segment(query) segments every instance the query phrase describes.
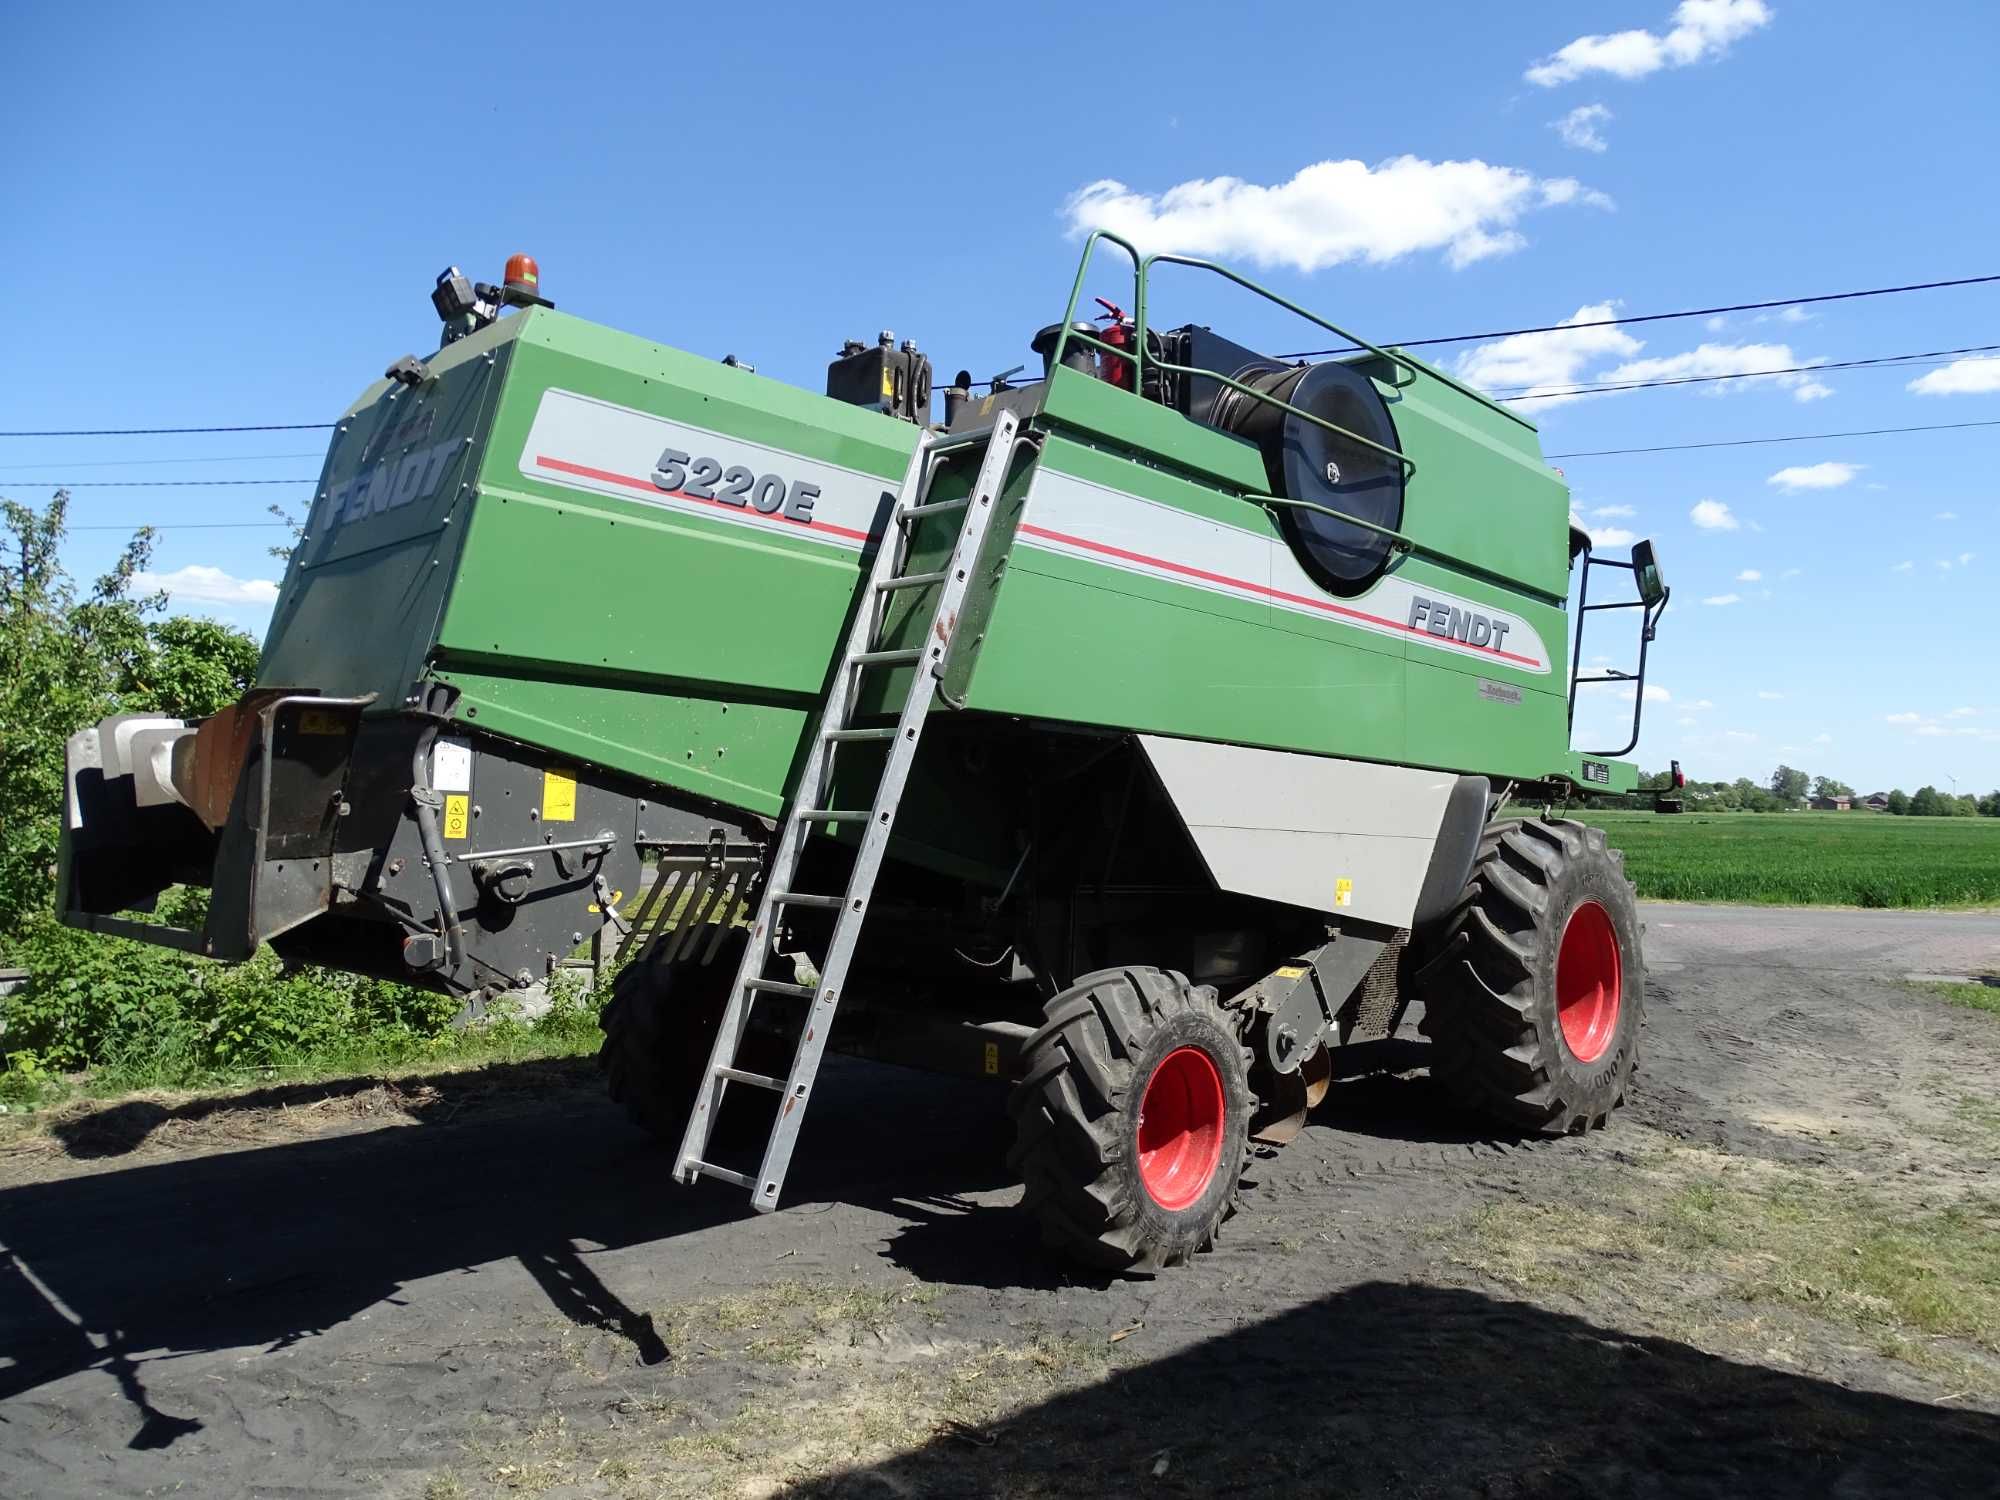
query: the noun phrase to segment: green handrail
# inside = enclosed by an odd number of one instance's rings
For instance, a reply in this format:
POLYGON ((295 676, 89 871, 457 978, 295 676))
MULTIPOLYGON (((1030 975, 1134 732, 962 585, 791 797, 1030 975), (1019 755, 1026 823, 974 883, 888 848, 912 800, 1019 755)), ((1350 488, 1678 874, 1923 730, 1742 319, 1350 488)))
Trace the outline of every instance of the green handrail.
MULTIPOLYGON (((1142 256, 1130 242, 1106 230, 1095 230, 1088 236, 1050 363, 1050 370, 1059 369, 1068 344, 1073 340, 1133 364, 1135 391, 1142 391, 1146 356, 1146 288, 1150 267, 1157 263, 1176 264, 1213 272, 1269 300, 1415 376, 1415 367, 1392 353, 1371 344, 1223 266, 1195 258, 1164 253, 1142 256), (1134 342, 1130 348, 1120 348, 1074 328, 1076 312, 1097 243, 1106 239, 1126 250, 1134 262, 1134 342)), ((1395 460, 1402 468, 1405 482, 1417 472, 1417 464, 1403 453, 1221 373, 1152 358, 1152 368, 1181 374, 1206 376, 1264 404, 1271 405, 1370 450, 1395 460)))

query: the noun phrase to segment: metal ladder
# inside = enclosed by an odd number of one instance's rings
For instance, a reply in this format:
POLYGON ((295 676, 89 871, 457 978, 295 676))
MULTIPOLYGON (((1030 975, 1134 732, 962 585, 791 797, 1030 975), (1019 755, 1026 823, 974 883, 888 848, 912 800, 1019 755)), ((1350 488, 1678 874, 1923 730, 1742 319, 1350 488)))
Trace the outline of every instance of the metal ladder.
POLYGON ((956 627, 968 581, 1016 447, 1018 417, 1004 411, 990 430, 957 436, 920 433, 876 553, 792 799, 781 822, 746 948, 677 1157, 675 1177, 686 1184, 704 1175, 748 1189, 759 1212, 775 1209, 909 772, 956 627), (759 1169, 754 1176, 707 1160, 713 1127, 726 1090, 734 1082, 782 1095, 759 1169), (783 1078, 738 1068, 736 1055, 754 1003, 766 995, 806 1004, 789 1073, 783 1078), (837 913, 818 983, 814 987, 767 977, 782 908, 821 908, 837 913), (844 894, 809 894, 792 888, 801 852, 815 829, 835 823, 865 825, 844 894), (845 744, 886 741, 887 751, 872 805, 865 810, 826 807, 836 752, 845 744), (894 727, 858 727, 851 718, 861 672, 867 669, 914 666, 909 692, 894 727), (880 649, 876 639, 886 603, 897 590, 940 585, 919 648, 880 649), (953 512, 964 512, 954 547, 941 569, 913 574, 902 571, 915 525, 953 512), (972 489, 964 499, 926 504, 938 457, 983 444, 986 448, 972 489))

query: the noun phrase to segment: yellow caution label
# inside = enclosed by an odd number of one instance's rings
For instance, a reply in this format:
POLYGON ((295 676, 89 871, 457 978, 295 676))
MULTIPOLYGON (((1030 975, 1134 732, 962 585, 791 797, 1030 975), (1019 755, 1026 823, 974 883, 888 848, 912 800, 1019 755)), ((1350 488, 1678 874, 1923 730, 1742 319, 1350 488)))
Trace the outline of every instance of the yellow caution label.
POLYGON ((1304 976, 1308 970, 1303 966, 1288 966, 1280 966, 1275 972, 1277 977, 1288 979, 1296 979, 1304 976))
POLYGON ((1351 905, 1353 886, 1352 878, 1341 877, 1336 879, 1334 905, 1338 908, 1343 908, 1351 905))
POLYGON ((984 1071, 987 1075, 996 1076, 1000 1073, 1000 1055, 997 1043, 987 1041, 984 1045, 984 1071))
POLYGON ((298 732, 307 735, 340 735, 346 732, 347 724, 342 715, 324 710, 306 709, 301 712, 298 721, 298 732))
POLYGON ((575 820, 576 784, 574 776, 567 772, 550 769, 544 773, 541 813, 545 822, 575 820))
MULTIPOLYGON (((612 906, 615 911, 623 901, 623 891, 613 891, 612 906)), ((595 902, 588 904, 587 911, 593 914, 599 914, 601 910, 600 906, 595 902)))
POLYGON ((443 825, 443 836, 447 839, 466 839, 469 835, 469 795, 455 794, 446 796, 443 825))
POLYGON ((884 399, 892 399, 894 395, 893 371, 885 366, 882 376, 881 394, 884 399))

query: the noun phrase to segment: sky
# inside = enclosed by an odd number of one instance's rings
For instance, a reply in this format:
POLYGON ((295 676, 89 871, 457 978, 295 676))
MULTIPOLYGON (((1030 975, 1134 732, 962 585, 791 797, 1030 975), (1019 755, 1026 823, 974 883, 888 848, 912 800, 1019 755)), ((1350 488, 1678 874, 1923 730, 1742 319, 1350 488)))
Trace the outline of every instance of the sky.
MULTIPOLYGON (((2000 274, 1998 7, 1966 0, 1889 10, 1867 0, 1548 0, 1533 6, 1043 5, 986 8, 495 4, 423 15, 404 5, 174 7, 23 4, 10 11, 0 170, 0 430, 329 422, 396 356, 436 346, 428 289, 446 263, 493 281, 514 250, 538 257, 545 292, 567 311, 816 389, 841 340, 886 329, 982 376, 1028 361, 1033 330, 1060 316, 1083 231, 1098 225, 1227 262, 1378 343, 2000 274)), ((1993 643, 2000 542, 2000 427, 1592 457, 1599 450, 2000 419, 2000 360, 1975 355, 1522 402, 1602 549, 1652 537, 1674 596, 1652 651, 1640 762, 1763 781, 1780 761, 1873 789, 2000 787, 2000 674, 1993 643)), ((0 440, 0 494, 40 503, 58 480, 75 482, 68 563, 83 576, 106 565, 134 524, 162 526, 151 570, 183 608, 262 632, 279 575, 264 506, 306 507, 323 432, 0 440), (299 485, 102 488, 106 481, 299 477, 299 485)), ((1766 311, 1442 346, 1432 357, 1489 390, 1536 395, 1574 385, 1760 371, 2000 344, 2000 283, 1766 311)), ((1190 277, 1155 289, 1155 322, 1202 321, 1274 353, 1320 341, 1190 277)), ((1579 712, 1579 749, 1622 744, 1617 689, 1599 689, 1579 712)), ((1636 642, 1626 614, 1600 617, 1583 655, 1629 667, 1636 642)), ((1091 289, 1119 295, 1109 264, 1091 289)))

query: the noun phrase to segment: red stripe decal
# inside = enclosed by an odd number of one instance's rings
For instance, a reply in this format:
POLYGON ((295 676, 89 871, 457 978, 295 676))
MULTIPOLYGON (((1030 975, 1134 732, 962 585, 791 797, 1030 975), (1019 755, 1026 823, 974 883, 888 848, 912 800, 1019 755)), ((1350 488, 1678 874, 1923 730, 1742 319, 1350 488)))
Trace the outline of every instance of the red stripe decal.
POLYGON ((1437 637, 1425 630, 1329 601, 1295 594, 1126 549, 1062 533, 1024 522, 1017 529, 1021 532, 1156 569, 1237 589, 1365 624, 1431 640, 1443 646, 1481 653, 1542 670, 1543 664, 1537 659, 1487 646, 1477 646, 1448 637, 1437 637))
POLYGON ((538 467, 634 489, 652 496, 676 499, 708 505, 746 518, 783 524, 818 534, 824 534, 864 542, 870 539, 870 534, 821 520, 798 521, 778 513, 768 513, 678 491, 663 490, 649 479, 616 473, 539 454, 535 461, 538 467))

